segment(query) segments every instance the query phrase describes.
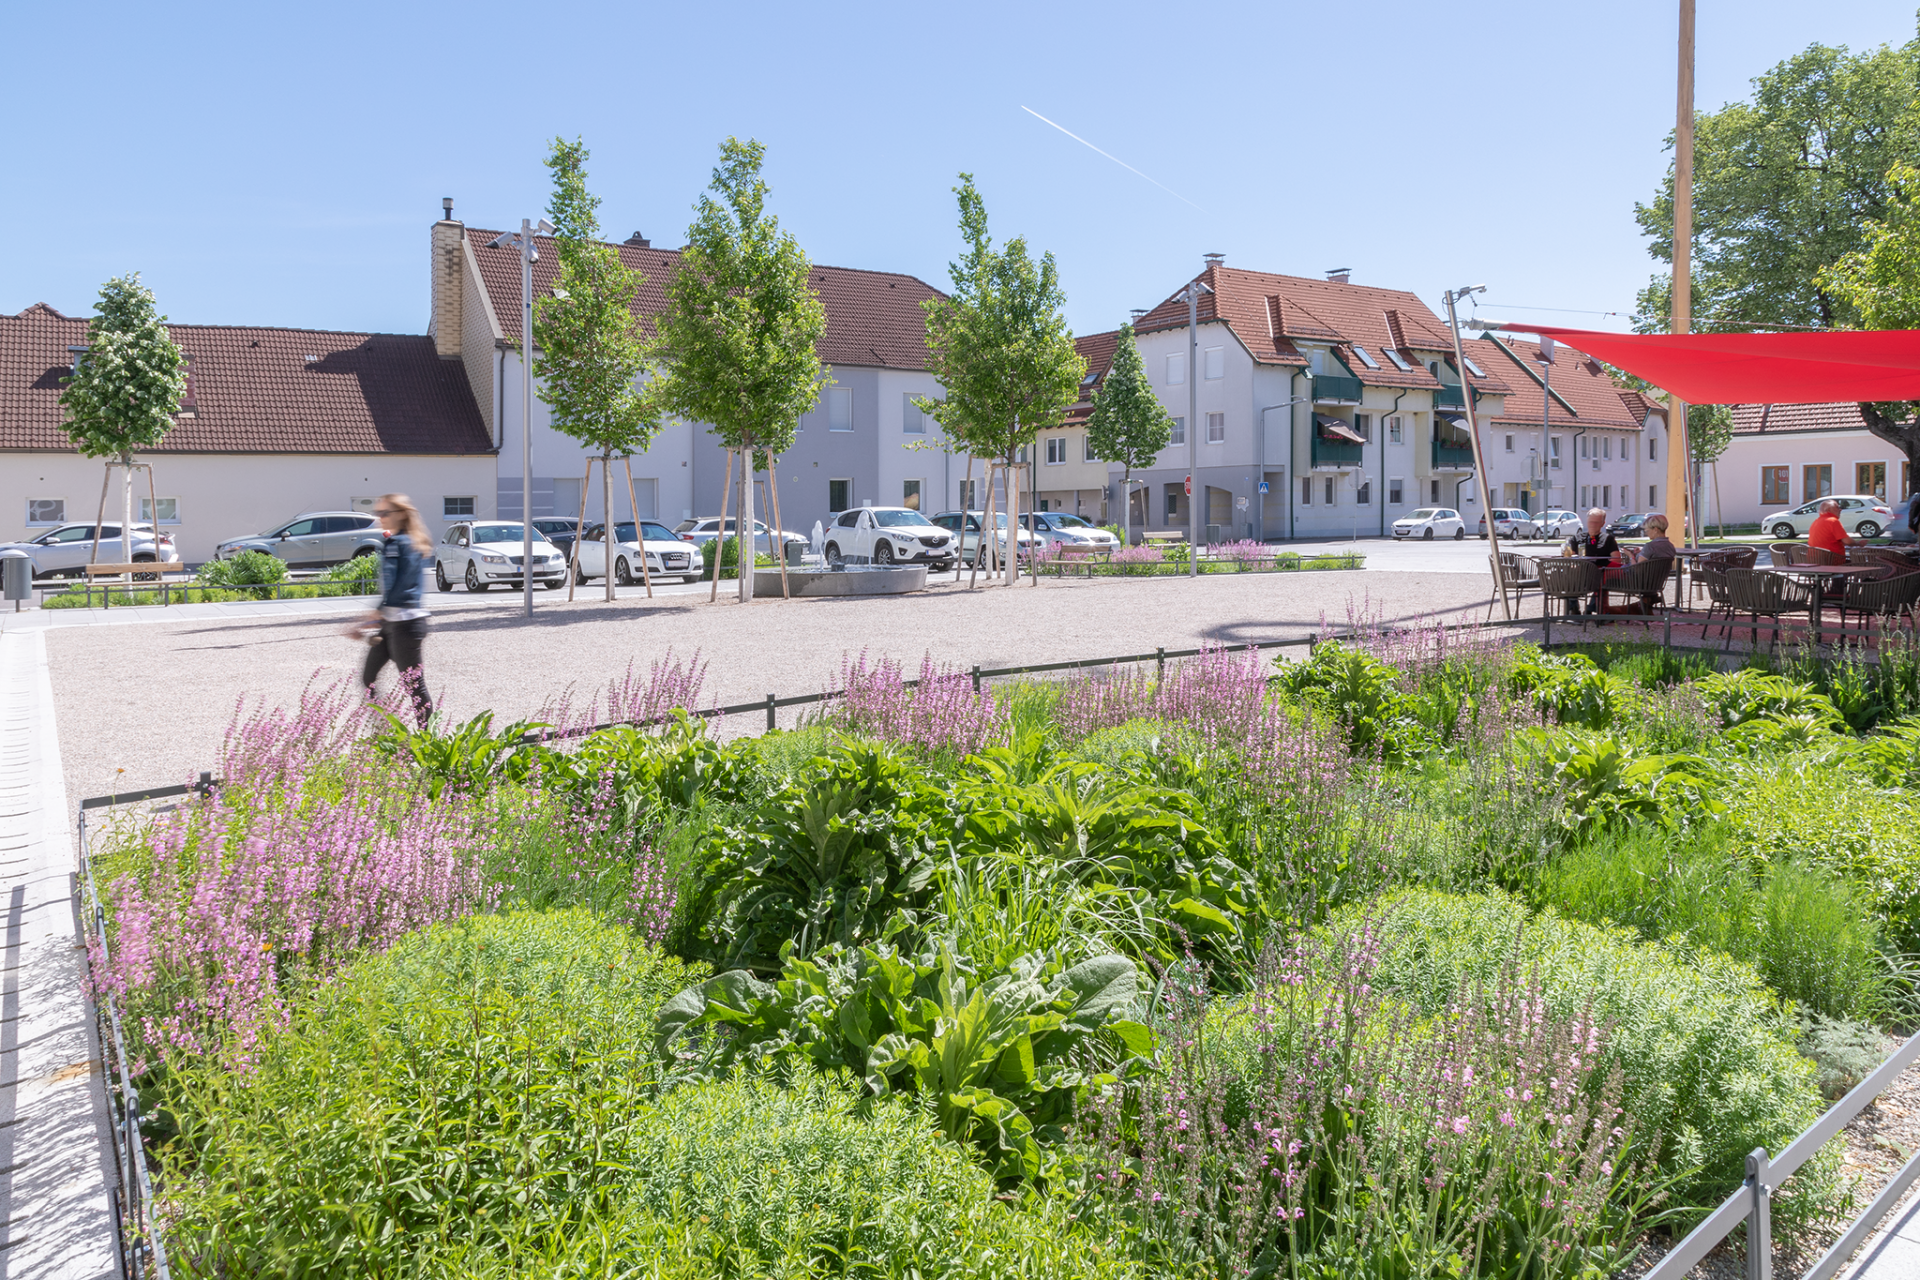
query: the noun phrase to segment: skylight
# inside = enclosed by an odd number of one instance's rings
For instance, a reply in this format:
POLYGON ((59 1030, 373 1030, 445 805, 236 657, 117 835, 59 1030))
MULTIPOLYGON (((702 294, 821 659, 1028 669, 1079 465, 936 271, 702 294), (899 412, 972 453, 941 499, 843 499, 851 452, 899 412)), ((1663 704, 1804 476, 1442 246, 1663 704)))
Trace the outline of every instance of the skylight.
POLYGON ((1473 361, 1468 357, 1463 357, 1468 368, 1474 375, 1483 378, 1487 376, 1483 370, 1473 361))
POLYGON ((1396 349, 1388 347, 1383 349, 1388 358, 1402 371, 1411 371, 1412 366, 1399 353, 1396 349))
POLYGON ((1378 364, 1365 348, 1355 343, 1351 349, 1367 367, 1375 370, 1379 368, 1378 364))

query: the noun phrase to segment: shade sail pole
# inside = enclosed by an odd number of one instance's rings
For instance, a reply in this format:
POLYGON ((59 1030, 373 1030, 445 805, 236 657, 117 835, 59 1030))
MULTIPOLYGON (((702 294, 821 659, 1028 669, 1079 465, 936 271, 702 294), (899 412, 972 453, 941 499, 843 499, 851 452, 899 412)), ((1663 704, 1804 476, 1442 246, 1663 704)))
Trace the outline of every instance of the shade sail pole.
POLYGON ((1500 558, 1499 536, 1491 505, 1491 495, 1475 413, 1475 392, 1470 382, 1455 304, 1459 298, 1481 290, 1483 285, 1448 292, 1444 297, 1469 434, 1479 500, 1486 523, 1494 588, 1500 594, 1504 620, 1513 620, 1513 609, 1504 568, 1500 558))
MULTIPOLYGON (((1679 0, 1677 103, 1675 143, 1670 331, 1677 335, 1690 332, 1690 309, 1694 111, 1695 0, 1679 0)), ((1687 545, 1698 545, 1702 533, 1694 511, 1691 455, 1686 402, 1674 393, 1669 400, 1667 500, 1670 510, 1675 502, 1687 545)))

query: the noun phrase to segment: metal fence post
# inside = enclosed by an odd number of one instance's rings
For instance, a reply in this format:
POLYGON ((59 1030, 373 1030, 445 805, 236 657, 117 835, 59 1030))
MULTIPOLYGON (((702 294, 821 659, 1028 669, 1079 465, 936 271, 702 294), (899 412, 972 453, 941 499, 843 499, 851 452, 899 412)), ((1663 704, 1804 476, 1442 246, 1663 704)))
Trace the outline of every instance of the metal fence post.
POLYGON ((1663 618, 1663 647, 1670 651, 1672 647, 1671 634, 1671 611, 1664 611, 1663 618))
POLYGON ((1156 649, 1156 683, 1163 683, 1165 676, 1165 647, 1161 646, 1156 649))
POLYGON ((981 668, 977 663, 971 670, 972 688, 973 692, 977 695, 981 690, 982 685, 981 668))
POLYGON ((1751 1193, 1751 1206, 1747 1220, 1747 1245, 1746 1280, 1772 1280, 1770 1224, 1770 1197, 1772 1188, 1766 1183, 1770 1162, 1766 1148, 1759 1147, 1749 1154, 1746 1161, 1747 1183, 1751 1193))
POLYGON ((770 691, 766 696, 766 730, 770 732, 777 728, 776 717, 776 695, 770 691))
POLYGON ((1552 613, 1551 608, 1544 608, 1542 621, 1543 627, 1543 638, 1542 647, 1548 649, 1551 645, 1551 625, 1552 613))

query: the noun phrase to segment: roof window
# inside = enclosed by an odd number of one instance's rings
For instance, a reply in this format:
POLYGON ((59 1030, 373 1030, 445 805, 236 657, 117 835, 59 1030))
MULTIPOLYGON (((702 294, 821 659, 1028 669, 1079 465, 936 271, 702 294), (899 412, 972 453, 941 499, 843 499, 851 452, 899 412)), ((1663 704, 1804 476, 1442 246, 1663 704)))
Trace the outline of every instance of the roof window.
POLYGON ((1486 373, 1469 357, 1463 357, 1464 363, 1473 375, 1482 378, 1487 377, 1486 373))
POLYGON ((1367 350, 1358 344, 1354 344, 1351 348, 1366 367, 1373 370, 1379 370, 1379 365, 1367 350))
POLYGON ((1411 371, 1412 365, 1400 355, 1396 349, 1390 347, 1383 349, 1385 354, 1396 366, 1400 371, 1411 371))

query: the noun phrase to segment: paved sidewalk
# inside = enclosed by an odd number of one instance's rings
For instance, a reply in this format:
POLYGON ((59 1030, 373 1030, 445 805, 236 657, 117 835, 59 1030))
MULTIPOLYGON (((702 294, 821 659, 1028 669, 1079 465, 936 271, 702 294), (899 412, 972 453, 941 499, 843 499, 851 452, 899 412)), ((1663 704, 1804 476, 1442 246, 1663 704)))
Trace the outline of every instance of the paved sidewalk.
POLYGON ((1909 1191, 1904 1209, 1897 1208, 1861 1249, 1852 1268, 1841 1273, 1845 1280, 1912 1280, 1920 1275, 1920 1192, 1909 1191))
POLYGON ((0 888, 6 899, 4 958, 0 965, 0 1279, 31 1276, 85 1279, 119 1275, 108 1190, 105 1101, 99 1064, 92 1060, 74 890, 75 864, 43 634, 0 634, 0 888))

